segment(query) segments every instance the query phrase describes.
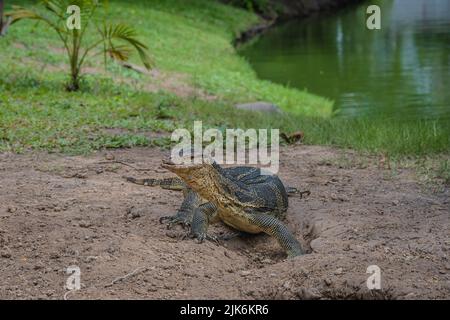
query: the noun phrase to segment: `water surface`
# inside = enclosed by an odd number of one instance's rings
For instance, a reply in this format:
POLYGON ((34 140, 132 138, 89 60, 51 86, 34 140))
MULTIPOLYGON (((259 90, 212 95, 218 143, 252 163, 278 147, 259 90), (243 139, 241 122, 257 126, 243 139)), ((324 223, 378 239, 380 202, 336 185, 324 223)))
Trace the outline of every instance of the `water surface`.
POLYGON ((450 0, 380 0, 372 1, 331 14, 286 23, 270 30, 264 35, 242 48, 241 53, 247 58, 261 78, 306 90, 312 93, 330 98, 335 101, 335 107, 341 115, 350 116, 385 114, 400 118, 450 118, 450 0), (378 4, 381 9, 381 30, 367 30, 366 25, 366 7, 371 4, 378 4))

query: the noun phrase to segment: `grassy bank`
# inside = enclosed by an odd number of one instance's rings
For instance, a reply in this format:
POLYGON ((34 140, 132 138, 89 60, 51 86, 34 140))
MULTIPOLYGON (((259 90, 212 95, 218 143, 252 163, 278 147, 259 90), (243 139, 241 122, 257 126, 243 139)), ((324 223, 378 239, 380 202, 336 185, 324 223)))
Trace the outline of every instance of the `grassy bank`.
MULTIPOLYGON (((191 127, 194 120, 203 120, 208 127, 279 128, 286 133, 303 130, 306 144, 334 145, 374 153, 387 153, 393 155, 419 155, 439 153, 448 153, 450 144, 450 125, 448 121, 432 122, 417 121, 406 122, 390 119, 353 119, 330 118, 332 102, 305 92, 260 80, 245 60, 238 56, 231 43, 236 34, 258 21, 252 13, 206 0, 156 0, 152 1, 110 1, 108 15, 116 21, 132 22, 149 48, 157 69, 152 76, 139 74, 110 63, 106 71, 100 66, 100 58, 94 58, 87 68, 80 92, 70 93, 64 91, 64 84, 67 79, 66 59, 56 36, 30 21, 11 26, 8 36, 0 39, 0 151, 23 151, 31 148, 74 153, 85 153, 106 147, 119 147, 139 145, 167 145, 167 139, 156 137, 148 132, 170 131, 178 127, 191 127), (274 102, 291 114, 276 117, 233 110, 233 103, 263 100, 274 102)), ((29 5, 32 1, 12 1, 16 4, 29 5)))

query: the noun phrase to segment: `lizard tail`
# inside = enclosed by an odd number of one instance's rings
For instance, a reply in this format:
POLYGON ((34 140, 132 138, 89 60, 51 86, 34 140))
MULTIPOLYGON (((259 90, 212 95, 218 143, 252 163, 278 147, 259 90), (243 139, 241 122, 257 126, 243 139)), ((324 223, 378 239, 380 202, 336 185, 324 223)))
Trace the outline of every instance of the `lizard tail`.
POLYGON ((140 178, 128 177, 124 176, 123 178, 129 182, 140 185, 149 186, 159 186, 164 189, 174 190, 175 191, 179 191, 183 190, 186 186, 182 180, 178 178, 152 179, 154 178, 140 178))

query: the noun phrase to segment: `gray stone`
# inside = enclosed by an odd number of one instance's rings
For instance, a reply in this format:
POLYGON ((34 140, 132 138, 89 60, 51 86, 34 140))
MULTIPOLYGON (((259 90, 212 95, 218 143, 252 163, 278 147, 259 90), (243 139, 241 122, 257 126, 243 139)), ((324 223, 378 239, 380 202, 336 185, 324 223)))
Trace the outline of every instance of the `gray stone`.
POLYGON ((250 103, 240 104, 235 105, 236 108, 241 110, 258 111, 262 112, 275 113, 282 114, 283 112, 278 106, 268 102, 254 102, 250 103))

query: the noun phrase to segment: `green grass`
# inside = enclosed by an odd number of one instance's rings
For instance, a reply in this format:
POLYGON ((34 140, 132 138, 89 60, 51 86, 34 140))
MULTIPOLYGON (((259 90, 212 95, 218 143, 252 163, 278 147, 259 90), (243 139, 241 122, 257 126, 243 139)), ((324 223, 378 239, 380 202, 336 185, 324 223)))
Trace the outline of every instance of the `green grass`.
MULTIPOLYGON (((150 1, 110 1, 108 13, 112 19, 132 23, 149 47, 157 69, 170 74, 183 74, 190 85, 218 98, 207 102, 200 97, 182 98, 166 91, 150 92, 143 90, 150 81, 148 77, 109 63, 107 73, 98 66, 102 59, 96 58, 87 64, 98 73, 84 77, 81 91, 74 93, 63 91, 67 75, 63 68, 66 60, 56 35, 30 22, 20 23, 11 27, 7 36, 0 39, 0 151, 19 152, 30 149, 41 149, 55 152, 86 153, 103 148, 155 145, 169 145, 166 139, 150 139, 143 132, 171 131, 180 127, 192 127, 194 120, 203 120, 204 127, 235 128, 277 128, 286 133, 300 130, 305 133, 305 143, 337 146, 373 153, 387 153, 393 155, 423 155, 450 152, 450 124, 448 120, 436 121, 401 121, 383 118, 371 119, 348 119, 331 116, 332 102, 301 91, 258 79, 248 63, 237 54, 231 43, 236 34, 257 21, 255 14, 207 0, 155 0, 150 1), (276 103, 290 113, 285 116, 271 116, 235 110, 231 105, 245 101, 264 100, 276 103), (104 129, 117 129, 114 133, 104 129)), ((12 3, 28 5, 32 2, 23 0, 12 3)))

